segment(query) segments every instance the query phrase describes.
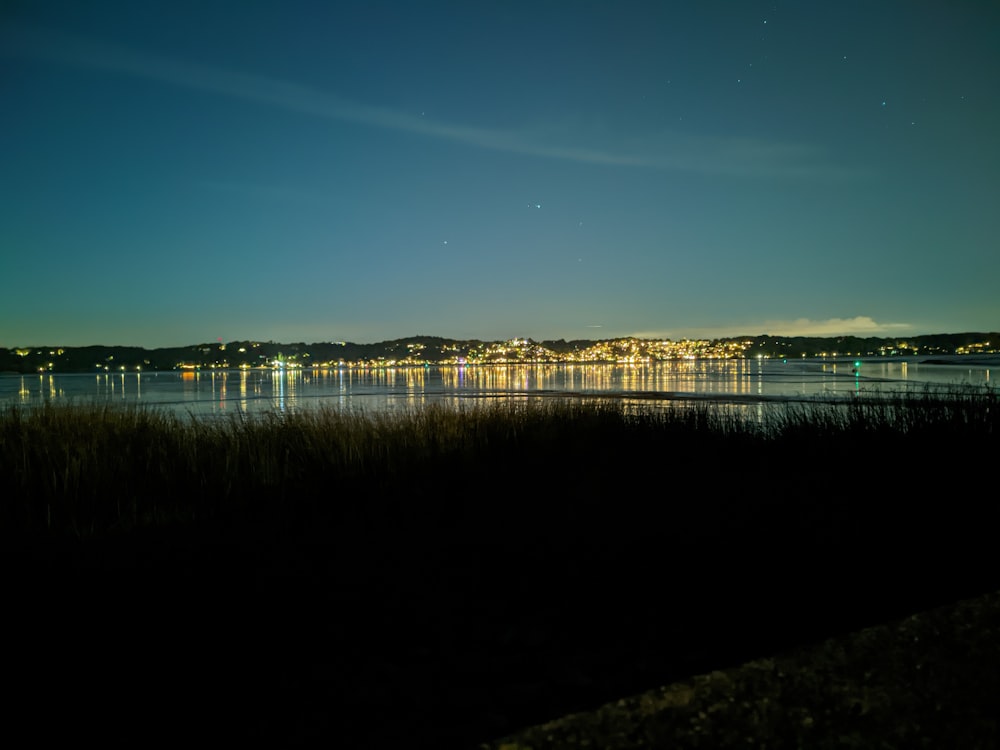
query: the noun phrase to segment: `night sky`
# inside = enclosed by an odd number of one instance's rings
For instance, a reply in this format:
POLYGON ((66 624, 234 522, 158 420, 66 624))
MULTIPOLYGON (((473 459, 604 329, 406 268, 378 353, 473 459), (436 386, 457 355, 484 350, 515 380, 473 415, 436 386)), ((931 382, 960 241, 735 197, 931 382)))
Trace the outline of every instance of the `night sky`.
POLYGON ((464 339, 699 338, 744 334, 892 336, 996 330, 1000 324, 1000 4, 897 2, 477 2, 29 1, 0 4, 0 346, 110 344, 154 347, 236 339, 373 342, 422 334, 464 339))

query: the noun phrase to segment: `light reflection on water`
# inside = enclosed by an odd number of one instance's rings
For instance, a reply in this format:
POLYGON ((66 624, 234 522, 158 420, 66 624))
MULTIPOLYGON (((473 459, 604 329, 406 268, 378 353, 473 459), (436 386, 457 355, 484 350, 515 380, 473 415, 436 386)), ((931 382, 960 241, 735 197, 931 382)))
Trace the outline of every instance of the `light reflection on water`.
POLYGON ((434 403, 454 405, 538 397, 614 398, 636 406, 709 400, 756 404, 771 401, 848 398, 855 394, 899 394, 968 386, 992 387, 991 375, 1000 365, 1000 359, 967 363, 952 357, 947 364, 928 364, 917 359, 865 360, 856 370, 854 360, 692 360, 631 364, 529 364, 395 367, 368 369, 225 370, 75 374, 0 375, 0 403, 33 406, 50 402, 125 403, 168 409, 180 415, 203 416, 271 412, 281 413, 320 406, 374 412, 419 408, 434 403))

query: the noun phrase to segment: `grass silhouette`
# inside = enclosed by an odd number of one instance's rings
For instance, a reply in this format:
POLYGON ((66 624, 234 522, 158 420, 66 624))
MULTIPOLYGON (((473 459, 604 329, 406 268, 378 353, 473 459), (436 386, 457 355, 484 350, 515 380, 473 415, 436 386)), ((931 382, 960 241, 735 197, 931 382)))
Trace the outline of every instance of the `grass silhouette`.
POLYGON ((112 708, 118 730, 140 741, 197 730, 223 740, 264 739, 283 745, 340 739, 355 747, 466 747, 648 689, 1000 589, 993 551, 994 494, 980 490, 998 455, 998 394, 987 389, 897 396, 863 395, 834 403, 627 402, 613 399, 523 398, 373 415, 327 409, 220 419, 187 419, 155 410, 77 405, 0 412, 0 508, 15 654, 6 674, 20 696, 12 711, 42 738, 55 717, 94 732, 112 708), (103 691, 87 687, 100 674, 103 691))

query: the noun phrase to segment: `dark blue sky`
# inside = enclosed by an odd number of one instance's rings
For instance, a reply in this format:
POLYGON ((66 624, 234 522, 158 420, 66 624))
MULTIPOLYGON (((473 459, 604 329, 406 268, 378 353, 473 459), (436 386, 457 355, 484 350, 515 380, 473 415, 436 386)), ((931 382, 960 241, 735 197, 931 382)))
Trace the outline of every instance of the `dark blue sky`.
POLYGON ((757 333, 899 335, 1000 329, 1000 83, 1000 5, 992 3, 850 2, 251 2, 41 2, 0 5, 0 258, 0 346, 115 344, 166 346, 216 340, 375 341, 421 334, 465 338, 707 337, 757 333))

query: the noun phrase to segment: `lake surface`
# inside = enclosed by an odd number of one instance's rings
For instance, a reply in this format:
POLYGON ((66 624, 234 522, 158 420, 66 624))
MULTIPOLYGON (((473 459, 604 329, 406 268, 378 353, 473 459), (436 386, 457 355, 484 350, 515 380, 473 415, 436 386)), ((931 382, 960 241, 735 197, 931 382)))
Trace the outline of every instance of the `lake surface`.
POLYGON ((199 416, 292 411, 319 407, 351 409, 369 412, 417 408, 433 403, 456 405, 500 398, 564 397, 613 398, 645 404, 689 402, 692 398, 755 403, 770 401, 845 399, 857 394, 920 393, 927 389, 945 390, 969 386, 994 389, 1000 370, 1000 357, 941 357, 885 358, 866 360, 856 369, 854 359, 687 360, 636 364, 537 364, 409 367, 369 369, 237 370, 10 375, 0 376, 0 405, 36 406, 47 403, 113 403, 167 409, 181 415, 199 416))

